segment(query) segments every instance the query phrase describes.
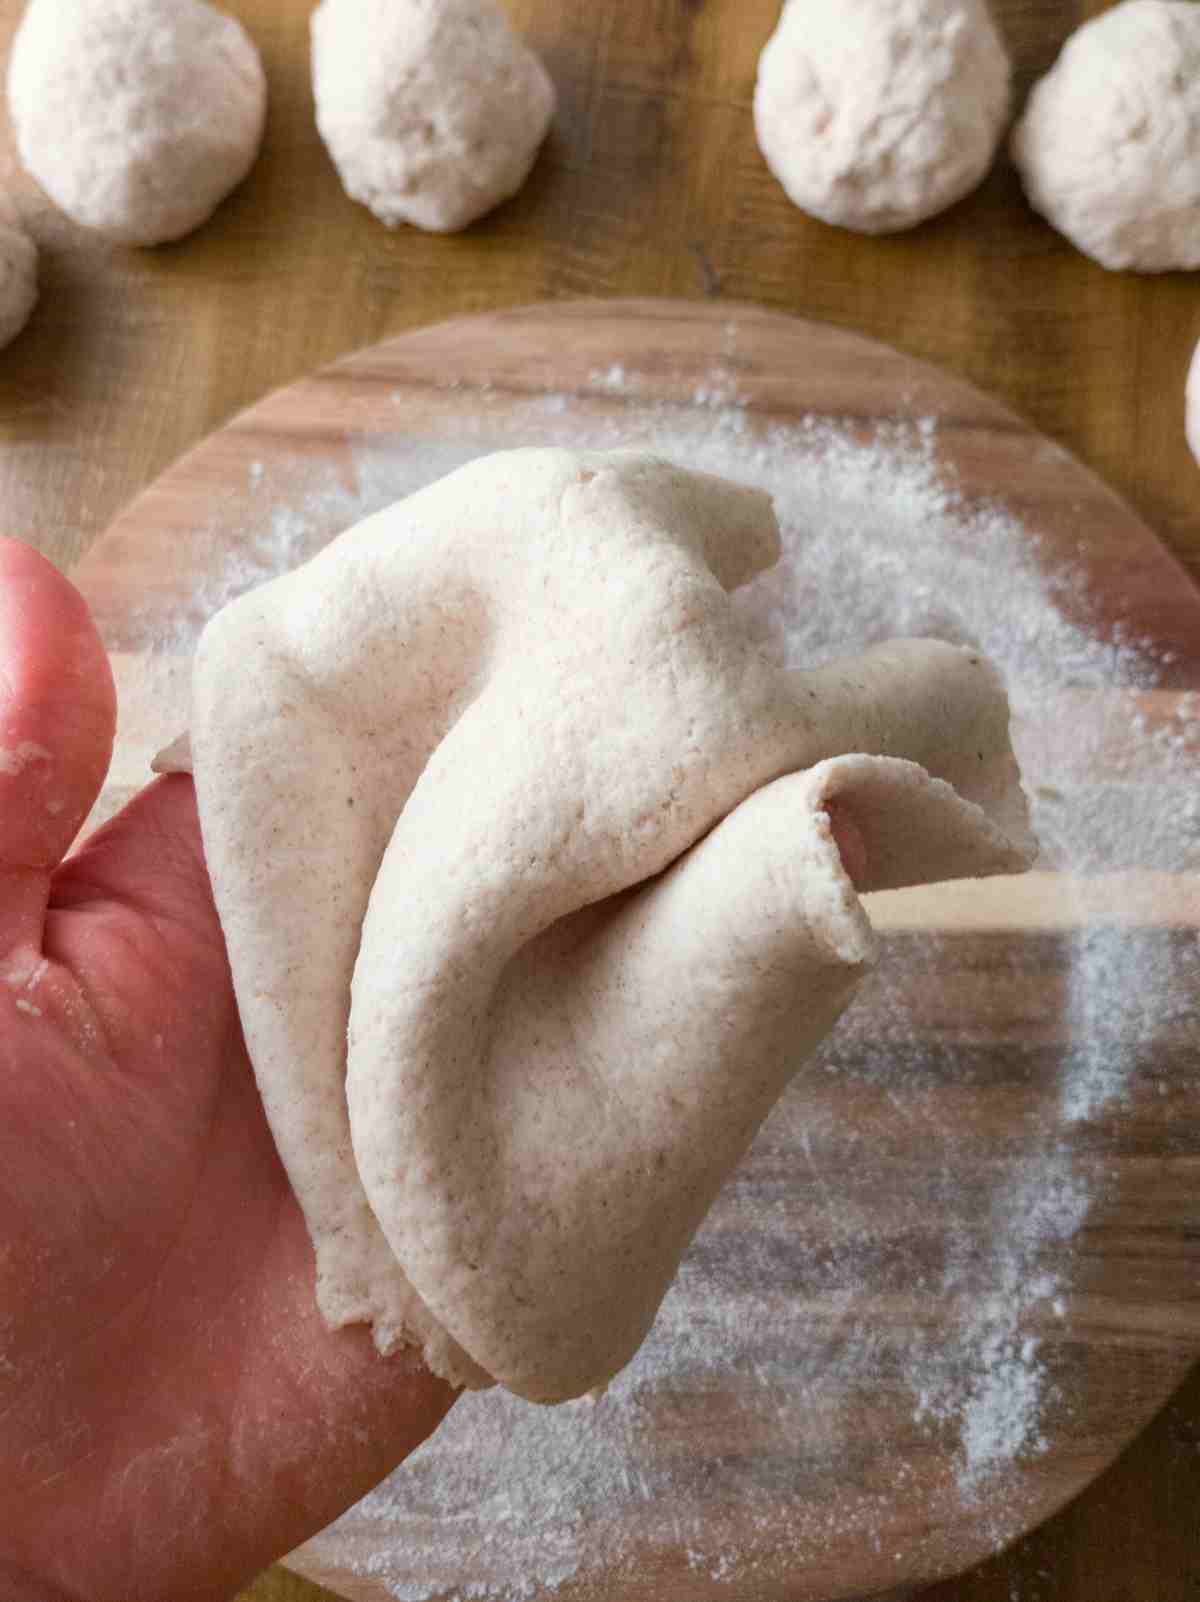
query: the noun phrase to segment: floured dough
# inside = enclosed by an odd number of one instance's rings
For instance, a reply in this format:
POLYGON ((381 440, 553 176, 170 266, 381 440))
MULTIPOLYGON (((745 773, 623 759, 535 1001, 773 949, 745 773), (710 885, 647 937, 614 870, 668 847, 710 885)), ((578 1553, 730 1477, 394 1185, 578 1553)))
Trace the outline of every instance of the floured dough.
POLYGON ((515 193, 525 181, 554 114, 556 93, 539 58, 514 34, 496 0, 323 0, 311 20, 313 82, 318 126, 347 191, 389 225, 407 222, 435 232, 461 229, 515 193))
POLYGON ((320 1307, 331 1324, 370 1319, 381 1348, 415 1339, 437 1373, 475 1387, 496 1380, 534 1401, 562 1400, 607 1381, 635 1352, 707 1206, 804 1055, 832 1026, 874 956, 873 934, 832 839, 831 808, 855 825, 866 847, 865 890, 1025 867, 1030 845, 1002 692, 990 668, 972 653, 934 642, 898 641, 805 675, 778 670, 744 632, 726 594, 777 559, 778 535, 766 496, 638 454, 536 450, 486 457, 353 528, 304 567, 232 602, 204 630, 194 670, 192 752, 204 842, 248 1043, 273 1131, 314 1238, 320 1307))
POLYGON ((257 155, 265 120, 266 82, 257 50, 239 22, 200 0, 30 0, 13 42, 8 81, 10 105, 21 161, 57 205, 77 222, 125 245, 151 245, 179 238, 199 226, 246 175, 257 155))
POLYGON ((1050 72, 1036 84, 1011 140, 1012 153, 1030 203, 1080 250, 1111 270, 1161 271, 1200 268, 1200 7, 1191 0, 1124 0, 1074 31, 1050 72))
POLYGON ((37 301, 37 250, 33 241, 21 226, 15 208, 5 195, 0 194, 0 348, 8 345, 25 326, 37 301))
POLYGON ((760 58, 754 105, 756 136, 767 163, 796 206, 827 222, 871 234, 908 228, 949 207, 977 185, 991 165, 1008 114, 1010 69, 1007 53, 984 0, 787 0, 779 23, 760 58))

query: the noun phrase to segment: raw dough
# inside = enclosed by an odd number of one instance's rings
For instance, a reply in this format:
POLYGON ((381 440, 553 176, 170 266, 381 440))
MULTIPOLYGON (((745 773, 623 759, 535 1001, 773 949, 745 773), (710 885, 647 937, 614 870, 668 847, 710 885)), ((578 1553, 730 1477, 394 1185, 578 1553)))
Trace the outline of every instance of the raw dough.
POLYGON ((35 244, 20 224, 15 206, 4 196, 0 194, 0 349, 10 343, 25 326, 37 300, 37 252, 35 244))
POLYGON ((250 170, 261 142, 266 110, 266 83, 257 50, 240 23, 199 0, 31 0, 14 39, 9 69, 9 98, 21 160, 57 206, 79 223, 127 245, 150 245, 179 238, 199 226, 250 170))
POLYGON ((1053 69, 1036 84, 1012 139, 1012 154, 1031 204, 1078 248, 1108 268, 1156 271, 1200 268, 1200 6, 1189 0, 1126 0, 1079 28, 1067 41, 1053 69))
POLYGON ((1198 343, 1193 355, 1188 377, 1186 391, 1186 433, 1188 442, 1196 461, 1200 465, 1200 343, 1198 343))
POLYGON ((934 642, 898 641, 812 673, 784 673, 746 635, 725 593, 777 560, 779 539, 767 496, 637 454, 533 450, 483 458, 348 531, 307 565, 236 600, 211 620, 199 643, 193 683, 192 750, 204 843, 248 1042, 273 1130, 316 1246, 319 1304, 331 1324, 370 1319, 382 1349, 414 1338, 436 1372, 475 1387, 496 1379, 531 1400, 562 1400, 605 1382, 635 1353, 704 1211, 804 1055, 833 1024, 874 955, 872 932, 833 843, 828 807, 841 806, 866 842, 869 889, 1023 868, 1030 845, 1002 689, 977 655, 934 642))
POLYGON ((461 229, 515 193, 525 181, 555 112, 555 90, 540 60, 515 36, 494 0, 324 0, 312 17, 312 68, 318 127, 348 193, 390 226, 404 221, 435 232, 461 229))
POLYGON ((1009 111, 1010 63, 984 0, 788 0, 777 28, 761 55, 753 110, 759 143, 768 165, 798 207, 827 222, 869 233, 906 229, 947 208, 976 186, 990 167, 1009 111))

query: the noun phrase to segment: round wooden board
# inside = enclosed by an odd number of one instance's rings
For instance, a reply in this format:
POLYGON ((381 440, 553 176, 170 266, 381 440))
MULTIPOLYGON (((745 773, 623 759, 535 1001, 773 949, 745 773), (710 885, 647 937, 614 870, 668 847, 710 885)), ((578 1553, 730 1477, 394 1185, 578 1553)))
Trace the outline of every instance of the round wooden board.
MULTIPOLYGON (((461 1402, 440 1434, 374 1496, 291 1558, 294 1567, 351 1598, 520 1597, 805 1602, 899 1594, 970 1565, 1040 1521, 1097 1474, 1163 1402, 1200 1350, 1200 1096, 1190 997, 1200 897, 1184 859, 1133 855, 1097 885, 1056 874, 877 904, 888 982, 864 997, 817 1068, 799 1077, 710 1217, 643 1353, 601 1402, 538 1411, 495 1393, 461 1402), (1141 979, 1142 1004, 1121 1007, 1127 972, 1141 979)), ((801 450, 806 418, 830 419, 851 443, 933 418, 932 451, 967 503, 999 500, 1028 533, 1021 574, 1043 573, 1057 612, 1116 661, 1135 646, 1145 661, 1138 695, 1065 676, 1045 689, 1021 756, 1050 770, 1062 724, 1104 711, 1080 787, 1138 818, 1158 807, 1200 745, 1190 691, 1200 689, 1200 596, 1147 527, 1091 473, 990 398, 945 374, 857 336, 744 306, 642 301, 540 306, 427 328, 349 358, 244 413, 163 475, 96 543, 75 574, 115 655, 123 720, 104 812, 143 782, 149 756, 186 721, 187 654, 199 623, 230 595, 305 557, 358 517, 482 450, 523 443, 680 445, 703 464, 712 444, 801 450)), ((1011 583, 1000 553, 993 604, 1002 610, 1011 583)))

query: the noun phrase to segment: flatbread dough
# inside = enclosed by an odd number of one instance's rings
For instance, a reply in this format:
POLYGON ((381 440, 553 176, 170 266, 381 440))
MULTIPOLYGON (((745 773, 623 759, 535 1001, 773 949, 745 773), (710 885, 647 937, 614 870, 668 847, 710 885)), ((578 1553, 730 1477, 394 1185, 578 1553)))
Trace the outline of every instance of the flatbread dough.
POLYGON ((192 753, 204 842, 248 1043, 273 1131, 314 1240, 319 1304, 331 1325, 369 1320, 382 1350, 413 1340, 436 1373, 471 1387, 498 1381, 533 1401, 559 1401, 604 1383, 633 1356, 710 1201, 796 1068, 834 1023, 875 954, 870 926, 832 840, 830 806, 842 808, 866 843, 869 889, 1025 868, 1032 852, 1001 687, 978 655, 936 642, 899 641, 808 675, 780 671, 742 628, 726 593, 777 560, 779 539, 767 496, 639 454, 526 450, 487 457, 356 526, 302 568, 238 599, 215 616, 200 640, 193 681, 192 753))

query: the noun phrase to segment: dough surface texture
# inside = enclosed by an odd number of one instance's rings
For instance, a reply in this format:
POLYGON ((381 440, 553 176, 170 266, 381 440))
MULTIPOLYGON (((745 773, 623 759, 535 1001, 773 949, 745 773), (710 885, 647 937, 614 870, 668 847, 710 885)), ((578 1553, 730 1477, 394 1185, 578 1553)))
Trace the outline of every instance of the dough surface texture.
POLYGON ((347 531, 308 564, 230 603, 205 628, 194 667, 191 748, 204 842, 247 1039, 273 1132, 315 1242, 318 1302, 330 1324, 370 1320, 381 1349, 413 1340, 436 1372, 472 1387, 497 1381, 533 1401, 559 1401, 607 1382, 635 1353, 711 1200, 800 1063, 833 1024, 875 956, 875 938, 834 843, 831 809, 854 822, 866 849, 865 890, 1025 868, 1031 849, 1002 688, 977 654, 933 641, 897 641, 809 673, 779 670, 743 628, 727 594, 778 558, 778 534, 767 496, 639 454, 526 450, 483 458, 347 531))
POLYGON ((761 54, 754 104, 757 140, 768 165, 797 207, 829 223, 870 234, 909 228, 944 210, 977 186, 991 165, 1009 111, 1010 61, 984 0, 787 0, 779 25, 761 54))
POLYGON ((16 34, 9 65, 9 99, 21 161, 57 206, 78 223, 125 245, 151 245, 180 238, 207 220, 221 200, 246 176, 258 152, 265 120, 266 84, 258 52, 239 22, 199 0, 31 0, 16 34))
POLYGON ((37 301, 37 250, 33 241, 21 226, 15 209, 4 196, 0 196, 0 349, 9 344, 25 326, 37 301))
POLYGON ((1193 355, 1187 379, 1185 401, 1186 433, 1189 446, 1198 464, 1200 464, 1200 343, 1198 343, 1193 355))
POLYGON ((313 82, 318 127, 347 192, 390 226, 405 222, 432 231, 460 230, 514 194, 526 180, 554 114, 557 96, 540 59, 515 35, 495 0, 323 0, 311 20, 313 82))
POLYGON ((1055 65, 1035 86, 1010 143, 1030 204, 1079 249, 1107 268, 1150 272, 1200 268, 1200 7, 1187 0, 1126 0, 1079 28, 1065 44, 1055 65))

